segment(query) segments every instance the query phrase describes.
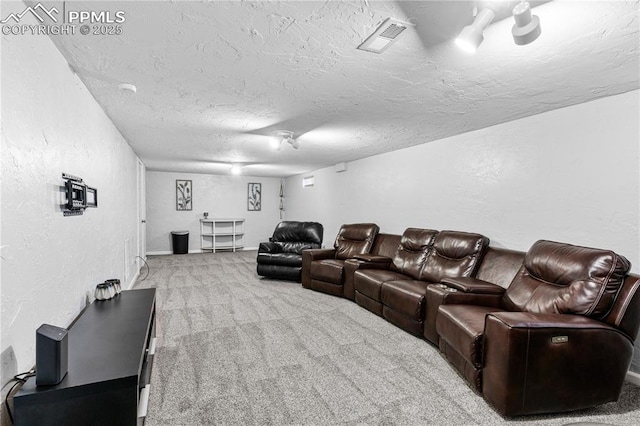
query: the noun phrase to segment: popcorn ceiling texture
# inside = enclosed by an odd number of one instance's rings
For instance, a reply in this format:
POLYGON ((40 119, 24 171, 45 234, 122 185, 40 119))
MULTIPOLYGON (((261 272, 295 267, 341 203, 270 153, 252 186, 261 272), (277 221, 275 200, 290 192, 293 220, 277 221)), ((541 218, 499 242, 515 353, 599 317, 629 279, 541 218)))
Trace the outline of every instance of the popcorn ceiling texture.
POLYGON ((440 139, 551 110, 639 88, 638 6, 636 1, 578 2, 555 0, 532 9, 542 21, 543 35, 529 46, 516 46, 511 36, 512 17, 496 22, 485 31, 485 41, 475 55, 468 55, 456 48, 451 39, 472 20, 471 2, 316 1, 110 2, 73 2, 73 8, 123 10, 127 14, 122 36, 75 35, 52 38, 83 81, 150 169, 202 173, 227 173, 225 162, 245 162, 248 176, 286 176, 440 139), (381 56, 355 49, 387 16, 410 21, 417 25, 381 56), (273 151, 265 134, 282 127, 300 134, 301 148, 273 151), (137 94, 116 90, 117 82, 134 83, 138 88, 137 94))

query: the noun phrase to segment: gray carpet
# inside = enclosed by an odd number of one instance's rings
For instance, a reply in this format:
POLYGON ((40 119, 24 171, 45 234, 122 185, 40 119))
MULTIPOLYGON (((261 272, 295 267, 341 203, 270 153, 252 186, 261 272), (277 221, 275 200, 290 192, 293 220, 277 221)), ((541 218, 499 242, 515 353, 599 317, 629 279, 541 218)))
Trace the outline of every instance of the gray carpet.
POLYGON ((640 425, 640 388, 626 383, 619 402, 568 414, 505 419, 492 410, 457 374, 431 345, 406 333, 350 301, 305 289, 298 283, 261 279, 255 272, 255 252, 241 252, 149 257, 150 275, 143 281, 137 281, 135 288, 157 287, 157 349, 152 377, 147 426, 208 425, 326 425, 330 424, 417 425, 435 424, 450 425, 499 424, 509 422, 555 425, 582 422, 596 422, 620 425, 640 425))

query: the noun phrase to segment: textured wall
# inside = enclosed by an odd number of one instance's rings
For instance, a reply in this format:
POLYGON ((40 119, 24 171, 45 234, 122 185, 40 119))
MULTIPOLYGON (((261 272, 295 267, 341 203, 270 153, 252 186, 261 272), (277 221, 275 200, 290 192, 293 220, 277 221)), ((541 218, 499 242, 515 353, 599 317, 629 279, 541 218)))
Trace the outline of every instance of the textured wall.
MULTIPOLYGON (((331 167, 287 179, 287 218, 294 220, 318 220, 325 225, 325 245, 331 245, 341 223, 368 221, 377 222, 383 232, 400 233, 409 226, 474 231, 490 236, 492 245, 526 251, 537 239, 548 239, 615 250, 629 259, 635 272, 640 272, 640 217, 639 90, 534 116, 434 142, 349 163, 347 172, 337 173, 331 167), (302 177, 315 175, 315 187, 302 189, 302 177)), ((640 353, 637 353, 633 370, 640 372, 640 353)))
POLYGON ((119 278, 126 283, 133 279, 135 271, 136 231, 136 155, 82 83, 70 70, 65 61, 47 36, 2 36, 2 158, 2 272, 1 302, 2 306, 2 351, 13 350, 17 358, 17 370, 23 371, 33 367, 35 360, 35 330, 43 323, 66 327, 85 305, 87 294, 92 294, 96 284, 110 278, 119 278), (62 171, 82 177, 90 185, 98 189, 99 206, 78 217, 63 217, 60 207, 63 196, 60 190, 62 171), (128 243, 128 256, 125 260, 125 247, 128 243), (124 277, 125 261, 129 275, 124 277))
POLYGON ((147 171, 146 178, 147 228, 147 253, 152 254, 167 253, 171 251, 171 231, 189 230, 190 234, 189 239, 189 250, 200 252, 200 219, 205 211, 209 213, 209 218, 245 218, 245 233, 244 242, 245 248, 256 248, 260 242, 268 240, 279 220, 279 179, 242 176, 195 174, 147 171), (175 187, 177 178, 192 180, 193 196, 193 211, 176 211, 175 187), (262 183, 262 211, 247 211, 247 185, 250 182, 262 183))

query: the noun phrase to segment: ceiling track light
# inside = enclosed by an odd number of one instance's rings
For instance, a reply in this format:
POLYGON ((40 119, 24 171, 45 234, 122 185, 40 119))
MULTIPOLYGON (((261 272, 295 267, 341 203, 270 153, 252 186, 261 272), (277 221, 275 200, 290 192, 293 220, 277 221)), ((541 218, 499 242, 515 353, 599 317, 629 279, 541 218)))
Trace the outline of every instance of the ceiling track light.
POLYGON ((516 45, 526 45, 536 40, 540 36, 541 32, 540 21, 538 16, 532 14, 530 5, 527 1, 523 1, 513 8, 513 16, 516 24, 512 27, 512 34, 516 45))
POLYGON ((474 53, 483 41, 484 39, 483 32, 491 23, 495 17, 495 13, 492 9, 485 8, 480 11, 475 18, 473 23, 463 28, 460 34, 455 41, 458 47, 469 53, 474 53))
POLYGON ((294 138, 294 132, 286 130, 281 130, 276 132, 276 138, 272 141, 272 145, 276 150, 280 150, 282 143, 287 143, 291 145, 294 149, 298 149, 300 145, 298 140, 294 138))

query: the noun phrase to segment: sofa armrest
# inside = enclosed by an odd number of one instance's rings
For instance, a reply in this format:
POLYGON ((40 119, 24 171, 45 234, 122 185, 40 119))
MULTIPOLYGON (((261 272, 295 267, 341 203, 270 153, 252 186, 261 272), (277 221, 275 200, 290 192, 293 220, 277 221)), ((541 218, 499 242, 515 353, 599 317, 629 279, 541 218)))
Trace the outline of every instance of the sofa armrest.
POLYGON ((377 255, 371 254, 358 254, 354 256, 354 259, 360 260, 364 262, 373 263, 391 264, 392 259, 386 256, 377 255))
POLYGON ((450 288, 454 288, 465 293, 482 294, 496 294, 501 295, 505 292, 504 288, 492 283, 471 277, 458 277, 454 278, 443 278, 440 282, 450 288))
POLYGON ((278 253, 281 251, 279 246, 276 244, 272 242, 261 242, 259 245, 258 249, 258 253, 278 253))
POLYGON ((311 277, 310 273, 311 263, 316 260, 328 259, 335 258, 336 251, 333 249, 306 249, 302 251, 302 286, 305 288, 310 288, 311 284, 311 277))
POLYGON ((303 258, 306 257, 311 261, 326 259, 335 258, 335 249, 304 249, 303 252, 303 258))
POLYGON ((486 315, 484 334, 484 361, 482 391, 485 398, 502 414, 508 416, 577 410, 616 400, 620 393, 633 352, 633 342, 619 330, 604 323, 579 315, 539 314, 523 312, 497 312, 486 315))

